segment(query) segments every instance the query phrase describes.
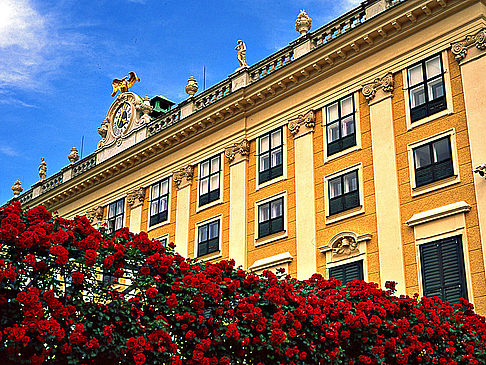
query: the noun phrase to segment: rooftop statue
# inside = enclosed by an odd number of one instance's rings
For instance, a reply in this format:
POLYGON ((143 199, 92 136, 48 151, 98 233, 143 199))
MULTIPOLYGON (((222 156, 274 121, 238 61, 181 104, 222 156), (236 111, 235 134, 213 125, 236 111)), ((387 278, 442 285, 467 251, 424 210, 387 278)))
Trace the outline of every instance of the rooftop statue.
POLYGON ((247 63, 246 62, 246 47, 245 43, 241 40, 238 40, 237 43, 237 47, 236 45, 235 50, 237 50, 237 58, 241 69, 243 67, 248 67, 247 63))
POLYGON ((135 72, 129 72, 129 76, 126 76, 120 80, 121 79, 113 79, 112 84, 113 88, 112 97, 115 96, 116 92, 119 91, 123 92, 127 92, 130 87, 137 81, 141 80, 136 76, 135 72))
POLYGON ((39 167, 39 172, 40 180, 38 181, 42 182, 45 180, 47 171, 47 166, 45 161, 44 158, 41 158, 41 163, 39 167))

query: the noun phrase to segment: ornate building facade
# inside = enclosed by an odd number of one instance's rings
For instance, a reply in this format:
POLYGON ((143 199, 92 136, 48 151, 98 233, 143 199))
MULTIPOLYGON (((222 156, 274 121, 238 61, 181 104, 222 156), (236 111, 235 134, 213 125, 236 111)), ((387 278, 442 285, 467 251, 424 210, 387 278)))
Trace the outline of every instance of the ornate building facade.
POLYGON ((44 179, 18 197, 25 206, 43 205, 67 218, 85 213, 94 225, 104 224, 111 232, 125 226, 134 232, 146 231, 150 237, 175 242, 178 253, 206 261, 234 258, 238 266, 257 271, 280 268, 302 280, 316 272, 346 281, 358 278, 383 284, 388 280, 398 281, 398 293, 432 295, 456 302, 462 295, 474 304, 479 313, 486 314, 486 181, 484 177, 486 154, 484 119, 486 112, 486 3, 482 0, 368 0, 338 19, 310 33, 310 18, 302 11, 295 26, 301 35, 285 48, 250 67, 244 61, 244 42, 237 43, 240 67, 225 80, 199 94, 196 80, 191 77, 186 88, 189 98, 175 106, 162 97, 142 98, 126 89, 117 96, 99 130, 102 138, 95 153, 85 158, 44 179))

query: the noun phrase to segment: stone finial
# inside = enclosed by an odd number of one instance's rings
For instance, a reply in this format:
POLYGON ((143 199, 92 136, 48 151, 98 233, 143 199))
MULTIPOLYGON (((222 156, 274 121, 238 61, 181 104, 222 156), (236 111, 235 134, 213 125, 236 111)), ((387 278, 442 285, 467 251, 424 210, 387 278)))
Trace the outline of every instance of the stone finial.
POLYGON ((451 50, 457 62, 461 61, 466 57, 468 53, 468 49, 474 46, 481 51, 486 50, 486 28, 483 28, 476 33, 472 35, 467 35, 464 40, 457 42, 451 43, 451 50))
POLYGON ((45 161, 44 158, 41 158, 41 163, 39 167, 39 174, 40 178, 39 182, 43 182, 45 180, 47 172, 47 166, 45 161))
POLYGON ((103 218, 103 207, 101 206, 97 206, 99 207, 94 207, 90 209, 86 212, 86 216, 90 223, 92 224, 102 220, 103 218))
POLYGON ((243 139, 240 143, 235 143, 231 146, 225 148, 225 155, 229 162, 230 164, 234 161, 236 156, 239 155, 244 158, 245 158, 249 155, 250 147, 249 142, 247 139, 243 139))
POLYGON ((14 194, 14 197, 17 198, 23 190, 22 186, 21 188, 21 183, 19 179, 17 179, 13 186, 11 188, 14 194))
POLYGON ((191 98, 198 90, 198 84, 196 80, 193 76, 190 76, 188 80, 188 84, 185 87, 185 91, 191 98))
POLYGON ((75 163, 79 158, 79 156, 78 151, 76 147, 72 147, 70 154, 68 156, 69 161, 70 159, 71 164, 75 163))
POLYGON ((299 115, 296 118, 289 120, 288 125, 289 130, 292 135, 295 138, 305 133, 305 131, 313 131, 315 126, 315 119, 316 119, 314 111, 310 109, 307 113, 299 115), (301 129, 302 125, 305 129, 303 132, 301 129))
POLYGON ((389 72, 384 77, 375 79, 372 83, 367 84, 362 86, 362 92, 369 103, 375 96, 376 92, 380 89, 386 93, 391 93, 394 89, 394 85, 393 74, 389 72))
POLYGON ((139 187, 129 192, 127 196, 127 202, 131 209, 133 209, 143 204, 145 197, 145 188, 141 187, 139 187))
POLYGON ((310 30, 311 26, 312 20, 307 14, 305 10, 301 10, 300 14, 299 14, 295 23, 295 28, 301 35, 302 36, 306 34, 310 30))
POLYGON ((247 63, 246 62, 246 46, 242 39, 237 41, 237 47, 236 45, 235 50, 237 50, 237 57, 239 64, 239 68, 236 70, 238 70, 244 67, 248 67, 247 63))
POLYGON ((186 186, 191 184, 193 175, 194 169, 192 165, 189 165, 184 168, 181 168, 173 173, 173 180, 175 184, 177 189, 181 189, 186 186))

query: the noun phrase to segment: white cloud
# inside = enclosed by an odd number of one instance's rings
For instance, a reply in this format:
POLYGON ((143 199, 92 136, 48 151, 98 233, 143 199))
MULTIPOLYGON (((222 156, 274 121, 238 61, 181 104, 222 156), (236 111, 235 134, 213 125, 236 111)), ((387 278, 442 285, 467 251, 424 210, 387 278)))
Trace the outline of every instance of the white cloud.
POLYGON ((15 157, 20 156, 20 153, 12 148, 12 147, 6 145, 2 145, 1 147, 0 145, 0 153, 4 154, 10 157, 15 157))

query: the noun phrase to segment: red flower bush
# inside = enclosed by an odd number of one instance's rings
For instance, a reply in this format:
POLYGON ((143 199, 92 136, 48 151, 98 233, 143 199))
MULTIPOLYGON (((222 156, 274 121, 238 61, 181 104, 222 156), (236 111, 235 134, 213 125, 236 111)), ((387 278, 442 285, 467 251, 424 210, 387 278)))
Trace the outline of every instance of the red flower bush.
POLYGON ((201 264, 174 254, 172 243, 167 249, 158 240, 149 240, 146 233, 133 234, 124 228, 112 236, 92 228, 84 216, 70 220, 54 217, 42 207, 23 212, 18 201, 0 209, 0 359, 7 363, 43 364, 202 364, 206 365, 235 364, 486 364, 486 326, 484 318, 474 313, 472 305, 464 300, 452 305, 437 298, 394 297, 394 283, 388 282, 385 290, 378 289, 377 285, 356 280, 343 287, 338 280, 326 280, 318 273, 305 282, 288 278, 280 279, 268 271, 261 276, 235 269, 232 261, 201 264), (115 280, 104 280, 105 274, 115 280))

